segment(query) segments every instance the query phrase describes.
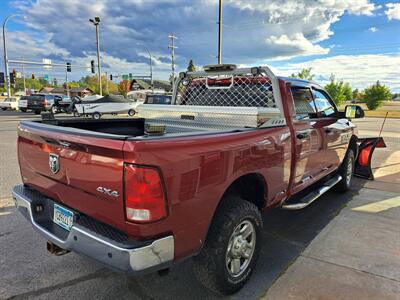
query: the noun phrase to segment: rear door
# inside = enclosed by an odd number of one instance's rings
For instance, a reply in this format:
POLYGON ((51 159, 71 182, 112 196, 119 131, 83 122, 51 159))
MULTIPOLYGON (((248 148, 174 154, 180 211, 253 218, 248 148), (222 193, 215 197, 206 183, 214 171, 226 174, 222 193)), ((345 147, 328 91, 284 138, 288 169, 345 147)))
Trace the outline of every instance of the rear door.
POLYGON ((291 193, 295 193, 305 188, 320 178, 320 173, 323 171, 321 165, 324 160, 323 145, 323 129, 318 121, 316 109, 311 89, 307 87, 292 87, 292 92, 295 110, 295 114, 293 122, 295 133, 296 161, 294 175, 294 185, 291 193))
POLYGON ((324 159, 325 168, 331 171, 337 168, 343 160, 347 150, 348 144, 352 135, 352 128, 349 121, 346 119, 338 119, 337 109, 333 101, 325 91, 316 87, 313 87, 313 95, 318 114, 318 119, 323 127, 324 144, 325 160, 324 159))

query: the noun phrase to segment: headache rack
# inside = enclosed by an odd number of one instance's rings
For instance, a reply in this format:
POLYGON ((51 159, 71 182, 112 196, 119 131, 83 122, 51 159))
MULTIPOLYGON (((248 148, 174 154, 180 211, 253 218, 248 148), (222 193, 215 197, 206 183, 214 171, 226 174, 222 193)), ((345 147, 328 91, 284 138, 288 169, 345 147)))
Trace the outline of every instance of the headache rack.
POLYGON ((140 117, 146 118, 146 123, 166 125, 166 133, 199 130, 210 130, 236 128, 248 128, 280 126, 285 124, 283 113, 278 79, 268 67, 238 68, 233 65, 204 66, 205 71, 195 72, 182 72, 176 80, 173 94, 172 105, 142 105, 138 108, 140 117))

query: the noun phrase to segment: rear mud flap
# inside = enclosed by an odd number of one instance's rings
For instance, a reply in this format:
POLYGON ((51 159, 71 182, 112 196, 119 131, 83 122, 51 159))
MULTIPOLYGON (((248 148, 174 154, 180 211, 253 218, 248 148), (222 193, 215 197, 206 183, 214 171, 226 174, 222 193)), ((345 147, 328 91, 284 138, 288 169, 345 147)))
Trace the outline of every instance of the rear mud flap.
POLYGON ((359 138, 357 142, 359 145, 359 152, 356 160, 355 165, 354 175, 365 179, 374 180, 374 176, 371 167, 372 156, 374 152, 375 148, 386 148, 386 145, 382 137, 376 137, 372 138, 359 138))

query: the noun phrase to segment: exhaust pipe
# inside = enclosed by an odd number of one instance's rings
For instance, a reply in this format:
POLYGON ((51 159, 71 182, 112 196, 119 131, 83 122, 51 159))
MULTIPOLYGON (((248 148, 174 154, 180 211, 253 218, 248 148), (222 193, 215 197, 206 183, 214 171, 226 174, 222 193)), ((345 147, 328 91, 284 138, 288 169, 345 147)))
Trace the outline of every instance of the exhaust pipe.
POLYGON ((47 250, 52 254, 57 255, 55 256, 60 256, 66 254, 70 252, 69 250, 66 250, 56 245, 51 242, 47 241, 47 250))

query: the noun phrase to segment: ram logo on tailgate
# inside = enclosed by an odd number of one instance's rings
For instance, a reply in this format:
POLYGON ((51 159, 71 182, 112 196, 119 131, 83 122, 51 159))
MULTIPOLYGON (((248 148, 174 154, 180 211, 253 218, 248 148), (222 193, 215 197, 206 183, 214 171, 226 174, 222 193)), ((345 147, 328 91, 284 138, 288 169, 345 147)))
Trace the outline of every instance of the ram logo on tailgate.
POLYGON ((50 153, 49 156, 49 167, 53 174, 59 173, 58 172, 60 168, 59 157, 57 154, 50 153))

